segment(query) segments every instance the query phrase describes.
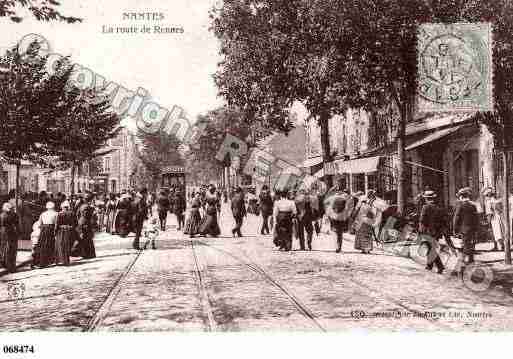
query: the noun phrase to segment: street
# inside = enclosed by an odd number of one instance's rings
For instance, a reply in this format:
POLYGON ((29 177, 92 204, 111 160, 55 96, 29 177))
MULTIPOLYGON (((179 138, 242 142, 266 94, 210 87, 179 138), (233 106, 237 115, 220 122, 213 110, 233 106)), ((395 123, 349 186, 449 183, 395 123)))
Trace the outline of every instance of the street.
POLYGON ((99 233, 96 238, 97 258, 73 262, 70 267, 53 267, 36 270, 21 269, 16 273, 0 277, 2 287, 23 286, 22 295, 14 299, 6 289, 0 290, 0 323, 4 331, 50 330, 65 331, 252 331, 275 330, 321 331, 348 330, 503 330, 513 328, 513 300, 510 291, 494 288, 480 293, 468 289, 457 276, 429 273, 417 262, 376 249, 368 256, 354 250, 352 240, 345 240, 342 254, 335 254, 333 240, 328 235, 314 236, 313 251, 280 252, 274 246, 270 235, 256 236, 260 219, 250 214, 243 228, 244 238, 227 237, 233 223, 228 206, 223 205, 221 220, 222 235, 217 238, 189 238, 176 230, 175 218, 169 214, 167 230, 158 237, 157 250, 136 251, 130 248, 132 237, 124 238, 99 233))

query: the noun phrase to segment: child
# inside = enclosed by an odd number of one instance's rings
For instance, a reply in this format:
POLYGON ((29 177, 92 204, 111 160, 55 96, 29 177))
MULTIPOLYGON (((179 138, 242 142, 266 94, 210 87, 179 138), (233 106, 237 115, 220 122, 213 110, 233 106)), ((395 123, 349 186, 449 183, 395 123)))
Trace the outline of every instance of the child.
POLYGON ((158 236, 160 232, 159 230, 158 219, 154 214, 145 224, 143 229, 143 233, 144 239, 145 237, 147 241, 145 246, 145 248, 148 243, 151 243, 152 247, 152 249, 156 249, 156 246, 155 241, 158 236))

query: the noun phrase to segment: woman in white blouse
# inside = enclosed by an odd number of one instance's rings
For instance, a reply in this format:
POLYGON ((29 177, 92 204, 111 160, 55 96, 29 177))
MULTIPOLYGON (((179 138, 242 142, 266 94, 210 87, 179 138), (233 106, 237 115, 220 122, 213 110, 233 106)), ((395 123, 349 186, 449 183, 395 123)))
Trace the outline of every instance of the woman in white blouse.
POLYGON ((34 265, 40 267, 47 267, 55 262, 55 225, 58 213, 55 210, 55 204, 52 202, 47 202, 46 207, 47 210, 41 214, 39 219, 40 225, 40 237, 35 249, 34 258, 34 265))
POLYGON ((274 225, 275 223, 274 232, 274 244, 279 247, 280 250, 290 251, 292 248, 292 241, 294 220, 297 214, 295 202, 287 198, 287 191, 277 191, 278 200, 274 201, 273 213, 274 225))

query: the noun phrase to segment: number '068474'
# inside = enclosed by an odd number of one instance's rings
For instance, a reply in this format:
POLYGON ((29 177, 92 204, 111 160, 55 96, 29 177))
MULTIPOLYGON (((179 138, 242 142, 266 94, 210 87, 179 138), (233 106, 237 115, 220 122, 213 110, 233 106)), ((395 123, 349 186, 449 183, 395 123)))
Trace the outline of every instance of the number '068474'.
POLYGON ((29 353, 34 353, 34 346, 32 345, 4 345, 3 348, 3 352, 6 354, 15 354, 20 353, 18 354, 29 353))

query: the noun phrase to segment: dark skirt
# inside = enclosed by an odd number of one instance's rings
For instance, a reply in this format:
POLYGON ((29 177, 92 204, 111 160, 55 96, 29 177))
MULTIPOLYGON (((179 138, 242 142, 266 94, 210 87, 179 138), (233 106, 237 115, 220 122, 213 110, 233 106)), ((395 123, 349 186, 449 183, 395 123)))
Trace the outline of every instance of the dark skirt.
POLYGON ((370 224, 366 223, 362 223, 356 233, 354 247, 355 249, 365 251, 370 251, 373 249, 374 229, 370 224))
POLYGON ((80 238, 81 248, 80 253, 81 251, 81 257, 88 259, 95 258, 96 256, 94 243, 93 239, 94 237, 94 233, 91 227, 83 224, 80 228, 80 238))
POLYGON ((184 233, 184 234, 195 235, 199 233, 200 233, 201 217, 200 212, 199 214, 199 209, 195 208, 192 208, 190 212, 185 226, 184 233))
POLYGON ((45 224, 41 225, 39 242, 38 243, 35 252, 34 264, 40 267, 47 267, 55 262, 55 238, 54 233, 55 225, 51 224, 45 224))
POLYGON ((122 236, 126 236, 130 232, 129 223, 129 219, 128 210, 118 210, 115 217, 115 232, 118 234, 122 236))
POLYGON ((60 226, 56 234, 55 243, 55 249, 56 263, 59 264, 69 265, 70 261, 71 250, 74 239, 73 233, 75 232, 73 227, 68 225, 63 225, 65 226, 60 226))
POLYGON ((274 239, 273 241, 276 246, 285 249, 290 250, 292 245, 293 227, 293 223, 292 212, 287 212, 281 211, 277 213, 276 221, 274 231, 274 239))
POLYGON ((200 226, 199 231, 202 235, 206 235, 217 236, 220 234, 220 230, 217 219, 217 210, 214 206, 214 210, 210 209, 209 211, 207 208, 207 212, 200 226))
POLYGON ((4 227, 0 227, 0 267, 4 267, 9 272, 14 272, 16 269, 16 259, 18 243, 15 233, 11 233, 4 227))

